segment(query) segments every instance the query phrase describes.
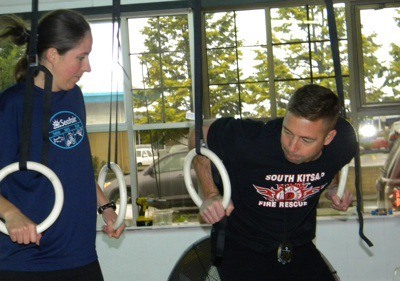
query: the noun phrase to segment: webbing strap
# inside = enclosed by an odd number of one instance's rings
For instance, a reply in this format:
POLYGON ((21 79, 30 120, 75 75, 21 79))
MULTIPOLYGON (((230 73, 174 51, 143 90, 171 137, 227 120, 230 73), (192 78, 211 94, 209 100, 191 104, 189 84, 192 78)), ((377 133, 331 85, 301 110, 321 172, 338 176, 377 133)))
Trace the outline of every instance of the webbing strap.
POLYGON ((369 247, 373 247, 373 243, 367 238, 363 232, 364 222, 360 203, 362 199, 361 193, 360 178, 361 171, 360 154, 359 147, 357 144, 357 150, 356 154, 354 158, 355 166, 355 182, 356 192, 357 204, 356 208, 359 220, 359 235, 366 243, 369 247))
MULTIPOLYGON (((120 18, 121 12, 121 0, 113 0, 113 26, 116 22, 117 24, 117 30, 116 34, 118 47, 117 52, 117 62, 119 62, 119 51, 121 46, 120 45, 120 32, 121 16, 120 18)), ((118 89, 117 87, 116 102, 115 125, 115 147, 114 156, 115 158, 114 163, 117 163, 118 153, 117 155, 118 149, 118 120, 119 102, 118 89)), ((114 27, 113 28, 113 32, 115 32, 114 27)), ((114 41, 114 37, 113 35, 113 39, 114 41)), ((114 45, 113 43, 113 47, 114 49, 114 45)))
MULTIPOLYGON (((115 49, 115 37, 117 37, 117 41, 118 47, 116 51, 117 53, 117 61, 119 57, 120 39, 119 37, 120 33, 120 27, 121 17, 120 19, 121 11, 121 0, 113 0, 112 23, 112 58, 114 61, 115 49)), ((111 159, 111 144, 112 122, 112 114, 113 92, 113 88, 112 90, 113 84, 114 72, 112 67, 111 80, 110 105, 109 125, 108 146, 108 168, 111 169, 110 163, 111 159)), ((118 156, 117 151, 118 153, 118 111, 119 105, 118 107, 119 100, 118 95, 118 91, 117 89, 116 99, 115 104, 116 102, 115 117, 115 136, 114 159, 114 163, 117 163, 118 156)))
MULTIPOLYGON (((196 151, 197 154, 201 155, 200 148, 206 143, 203 139, 203 99, 202 101, 203 93, 203 76, 202 67, 203 63, 202 48, 202 33, 201 0, 192 1, 194 29, 194 54, 195 60, 194 73, 195 77, 194 81, 195 101, 195 129, 196 151)), ((213 258, 213 264, 217 266, 219 265, 223 256, 225 241, 227 219, 226 217, 214 224, 211 231, 211 244, 212 248, 211 250, 213 258)))
POLYGON ((47 68, 42 65, 39 65, 39 71, 43 71, 45 75, 44 98, 43 112, 42 131, 43 144, 42 155, 42 164, 47 166, 48 158, 48 154, 50 145, 49 134, 50 129, 51 107, 52 87, 53 81, 53 77, 51 73, 47 68))
POLYGON ((335 76, 337 92, 339 98, 340 106, 340 114, 343 118, 347 118, 346 117, 344 102, 344 91, 342 75, 340 57, 339 49, 338 44, 339 40, 338 39, 337 29, 334 10, 333 4, 332 0, 326 0, 327 14, 328 23, 330 39, 331 48, 334 67, 335 76))
POLYGON ((225 240, 227 223, 227 217, 224 217, 222 220, 214 224, 212 228, 210 237, 211 239, 211 243, 212 261, 214 266, 219 266, 221 263, 223 257, 223 253, 225 244, 225 240))
MULTIPOLYGON (((334 9, 332 0, 326 0, 326 4, 328 20, 330 39, 332 54, 334 65, 335 76, 338 96, 341 107, 340 109, 340 113, 343 118, 346 118, 344 103, 344 96, 342 74, 341 70, 340 55, 338 45, 338 39, 336 23, 334 9)), ((364 235, 363 230, 363 217, 360 205, 362 199, 361 194, 361 188, 359 179, 361 171, 360 158, 359 147, 357 142, 357 151, 354 157, 355 165, 355 183, 357 202, 357 210, 359 221, 359 236, 366 242, 369 247, 373 246, 370 240, 364 235)))
POLYGON ((38 0, 33 0, 32 5, 31 33, 27 57, 28 64, 27 68, 26 87, 26 91, 24 99, 23 108, 22 131, 20 147, 20 151, 19 170, 27 170, 27 162, 30 156, 30 148, 31 132, 33 108, 33 100, 34 78, 38 66, 37 45, 37 33, 38 11, 38 0))
POLYGON ((202 66, 203 62, 202 51, 202 33, 201 4, 201 0, 195 0, 192 5, 193 11, 194 33, 194 58, 195 56, 194 73, 195 77, 194 81, 195 103, 195 119, 196 153, 201 155, 200 149, 205 142, 203 139, 203 133, 202 129, 203 125, 203 106, 202 102, 203 92, 203 75, 202 66))

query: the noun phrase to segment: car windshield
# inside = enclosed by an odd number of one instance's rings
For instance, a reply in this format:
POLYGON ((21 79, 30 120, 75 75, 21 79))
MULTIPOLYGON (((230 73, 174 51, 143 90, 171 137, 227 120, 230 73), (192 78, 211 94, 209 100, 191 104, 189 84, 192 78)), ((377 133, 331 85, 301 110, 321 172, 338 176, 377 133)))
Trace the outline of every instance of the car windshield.
POLYGON ((164 161, 160 161, 158 164, 158 168, 160 172, 160 173, 164 173, 169 172, 182 170, 186 154, 182 153, 178 153, 180 154, 173 154, 168 157, 165 158, 164 161))

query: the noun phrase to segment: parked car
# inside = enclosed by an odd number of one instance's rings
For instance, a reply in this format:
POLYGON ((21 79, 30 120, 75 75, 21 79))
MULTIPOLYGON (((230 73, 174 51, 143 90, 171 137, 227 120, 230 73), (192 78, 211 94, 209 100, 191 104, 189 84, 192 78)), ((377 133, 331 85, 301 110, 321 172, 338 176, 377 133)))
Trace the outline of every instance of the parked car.
POLYGON ((400 139, 397 139, 393 144, 392 148, 389 153, 385 163, 382 169, 376 185, 378 194, 377 211, 378 214, 382 215, 386 214, 394 209, 396 210, 400 210, 400 139))
MULTIPOLYGON (((154 205, 162 205, 163 208, 192 208, 196 206, 187 191, 184 181, 183 170, 184 161, 188 151, 186 150, 173 153, 170 153, 158 159, 156 159, 154 163, 138 173, 138 197, 148 197, 154 199, 154 205)), ((119 188, 117 179, 113 179, 105 185, 105 194, 109 200, 119 201, 119 188)), ((128 198, 130 198, 131 192, 131 179, 130 174, 125 176, 126 187, 127 185, 128 198)), ((192 182, 197 189, 197 179, 194 169, 191 169, 192 182)))
POLYGON ((153 151, 152 151, 151 147, 147 147, 143 148, 137 148, 136 151, 136 157, 137 165, 140 166, 144 165, 147 166, 153 163, 154 160, 158 158, 156 155, 153 155, 153 151))
POLYGON ((371 141, 371 149, 374 150, 385 150, 389 148, 389 142, 383 137, 376 137, 375 139, 371 141))
POLYGON ((394 142, 398 139, 400 139, 400 121, 395 121, 397 122, 392 123, 392 125, 390 126, 388 138, 390 147, 392 146, 394 142))

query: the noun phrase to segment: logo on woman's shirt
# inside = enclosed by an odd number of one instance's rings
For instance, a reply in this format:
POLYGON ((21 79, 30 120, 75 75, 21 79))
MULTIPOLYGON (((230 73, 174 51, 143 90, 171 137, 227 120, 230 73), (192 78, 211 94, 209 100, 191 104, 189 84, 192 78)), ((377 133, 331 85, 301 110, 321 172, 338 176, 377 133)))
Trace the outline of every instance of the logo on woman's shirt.
POLYGON ((84 127, 82 122, 78 116, 72 112, 65 111, 54 114, 50 120, 51 125, 50 134, 49 138, 52 143, 57 146, 64 149, 71 149, 77 146, 81 142, 84 137, 84 127))

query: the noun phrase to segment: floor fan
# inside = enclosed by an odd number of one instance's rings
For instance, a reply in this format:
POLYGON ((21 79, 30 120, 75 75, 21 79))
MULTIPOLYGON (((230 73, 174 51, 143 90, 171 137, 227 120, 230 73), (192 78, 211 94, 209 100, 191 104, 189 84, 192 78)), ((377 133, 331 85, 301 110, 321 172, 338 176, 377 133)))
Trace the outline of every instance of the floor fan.
POLYGON ((167 281, 211 281, 220 280, 218 272, 216 268, 212 263, 211 244, 210 236, 206 236, 198 240, 189 247, 185 251, 177 262, 172 271, 167 281))

